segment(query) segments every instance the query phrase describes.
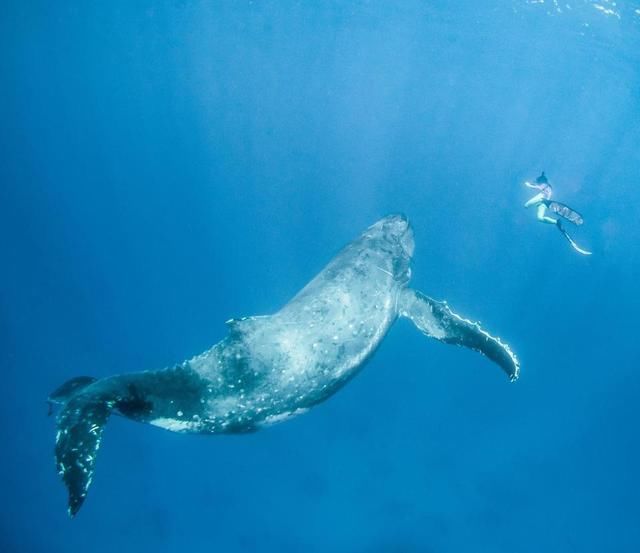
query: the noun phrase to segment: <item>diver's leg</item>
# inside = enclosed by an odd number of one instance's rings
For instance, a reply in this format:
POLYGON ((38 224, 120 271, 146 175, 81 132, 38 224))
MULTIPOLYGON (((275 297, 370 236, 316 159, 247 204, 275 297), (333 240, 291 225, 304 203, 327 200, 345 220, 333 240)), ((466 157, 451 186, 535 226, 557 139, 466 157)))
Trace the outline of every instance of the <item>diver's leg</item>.
POLYGON ((538 193, 527 201, 524 205, 525 208, 527 208, 537 204, 541 203, 544 198, 544 196, 542 193, 538 193))
POLYGON ((465 319, 451 310, 446 302, 439 302, 413 289, 405 289, 400 294, 398 301, 398 307, 399 315, 410 319, 422 333, 428 336, 449 344, 464 346, 481 353, 499 365, 507 374, 511 380, 517 379, 519 374, 519 363, 515 355, 507 345, 481 328, 479 324, 465 319))
POLYGON ((557 225, 558 220, 551 217, 545 215, 547 209, 546 204, 542 203, 537 206, 537 220, 543 223, 557 225))

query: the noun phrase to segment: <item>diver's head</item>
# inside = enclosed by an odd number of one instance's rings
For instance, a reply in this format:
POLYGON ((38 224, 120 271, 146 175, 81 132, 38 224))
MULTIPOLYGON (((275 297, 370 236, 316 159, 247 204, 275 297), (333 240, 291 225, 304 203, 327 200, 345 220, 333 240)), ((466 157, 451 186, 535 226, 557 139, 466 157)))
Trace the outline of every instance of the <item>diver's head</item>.
POLYGON ((536 183, 541 184, 548 184, 548 180, 546 176, 544 170, 539 177, 536 178, 536 183))

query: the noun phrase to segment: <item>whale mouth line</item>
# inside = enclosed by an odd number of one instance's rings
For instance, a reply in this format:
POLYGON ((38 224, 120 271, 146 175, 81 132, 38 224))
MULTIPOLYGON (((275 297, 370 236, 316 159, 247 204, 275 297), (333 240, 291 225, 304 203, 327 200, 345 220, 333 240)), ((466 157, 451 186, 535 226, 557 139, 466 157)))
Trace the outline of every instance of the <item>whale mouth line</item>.
POLYGON ((412 258, 415 250, 415 245, 412 228, 409 224, 405 231, 399 238, 399 242, 402 249, 406 256, 410 259, 412 258))
POLYGON ((370 231, 373 231, 373 237, 376 233, 380 238, 393 245, 395 249, 399 246, 397 253, 409 259, 412 258, 415 248, 413 230, 407 217, 403 214, 397 214, 385 217, 370 227, 370 231))
POLYGON ((399 244, 404 254, 407 258, 411 259, 414 253, 415 245, 412 226, 406 216, 402 215, 395 216, 392 216, 388 224, 390 232, 390 237, 399 244))

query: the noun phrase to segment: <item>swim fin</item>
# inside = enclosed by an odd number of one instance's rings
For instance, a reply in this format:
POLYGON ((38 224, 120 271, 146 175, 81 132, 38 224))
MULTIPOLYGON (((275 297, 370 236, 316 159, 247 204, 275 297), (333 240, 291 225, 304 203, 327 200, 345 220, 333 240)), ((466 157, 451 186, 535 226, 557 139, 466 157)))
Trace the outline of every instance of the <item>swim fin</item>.
POLYGON ((583 255, 592 255, 592 252, 586 250, 578 246, 574 240, 570 236, 559 223, 556 226, 561 233, 567 240, 570 244, 574 250, 583 255))
POLYGON ((584 220, 581 214, 572 208, 562 203, 554 201, 548 200, 543 200, 543 204, 549 209, 566 220, 578 226, 583 224, 584 220))

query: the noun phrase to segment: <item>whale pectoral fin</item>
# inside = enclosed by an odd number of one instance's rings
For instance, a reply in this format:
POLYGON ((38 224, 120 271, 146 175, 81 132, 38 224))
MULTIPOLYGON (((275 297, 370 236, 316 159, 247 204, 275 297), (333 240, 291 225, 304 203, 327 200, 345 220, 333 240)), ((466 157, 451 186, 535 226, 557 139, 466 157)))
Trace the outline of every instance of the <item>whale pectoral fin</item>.
POLYGON ((453 312, 446 303, 437 301, 415 290, 405 289, 401 293, 398 299, 398 310, 400 315, 411 320, 421 332, 428 336, 449 344, 463 346, 478 351, 499 365, 507 374, 512 382, 519 377, 519 361, 508 345, 481 328, 479 323, 468 320, 453 312))
POLYGON ((113 407, 113 401, 108 401, 101 397, 81 394, 70 399, 59 414, 57 419, 58 429, 55 450, 57 468, 68 490, 69 495, 68 506, 69 515, 73 517, 82 505, 91 482, 94 469, 96 456, 100 445, 103 429, 113 407))

